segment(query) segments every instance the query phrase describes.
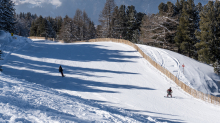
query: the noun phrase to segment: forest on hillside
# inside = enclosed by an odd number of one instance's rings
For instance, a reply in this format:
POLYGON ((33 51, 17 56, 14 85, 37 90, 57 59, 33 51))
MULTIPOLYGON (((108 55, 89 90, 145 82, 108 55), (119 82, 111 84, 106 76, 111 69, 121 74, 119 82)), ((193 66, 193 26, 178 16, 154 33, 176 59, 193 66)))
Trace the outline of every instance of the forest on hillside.
POLYGON ((117 6, 113 0, 107 0, 103 9, 100 13, 99 19, 100 25, 95 25, 93 21, 89 17, 86 12, 79 9, 76 10, 74 17, 65 16, 64 18, 60 17, 53 18, 51 17, 43 17, 39 15, 29 13, 21 13, 19 14, 15 13, 14 4, 11 0, 0 0, 0 30, 4 30, 18 35, 27 37, 32 36, 37 36, 49 38, 54 38, 58 40, 63 40, 68 43, 76 41, 87 40, 97 38, 112 38, 125 39, 135 43, 139 43, 171 50, 182 54, 213 66, 216 73, 220 75, 220 3, 218 0, 214 1, 210 1, 204 6, 199 2, 196 6, 193 0, 177 0, 176 3, 168 2, 159 4, 158 7, 159 12, 155 14, 147 14, 136 11, 134 5, 128 6, 123 5, 117 6))

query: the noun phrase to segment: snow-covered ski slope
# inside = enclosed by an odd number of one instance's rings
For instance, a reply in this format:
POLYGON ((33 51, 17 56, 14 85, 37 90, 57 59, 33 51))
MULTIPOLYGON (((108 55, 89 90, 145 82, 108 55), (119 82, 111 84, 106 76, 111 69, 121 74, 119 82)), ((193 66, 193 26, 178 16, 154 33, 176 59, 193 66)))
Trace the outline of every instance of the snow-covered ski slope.
POLYGON ((23 43, 19 44, 19 39, 14 40, 10 39, 8 44, 12 44, 12 47, 17 45, 17 49, 12 48, 4 54, 9 54, 2 63, 4 71, 0 75, 0 122, 52 122, 78 122, 82 123, 91 122, 150 122, 167 122, 180 123, 184 122, 197 123, 219 123, 220 106, 216 106, 194 98, 183 91, 174 83, 148 63, 136 50, 131 47, 124 44, 109 42, 87 43, 64 44, 41 40, 35 40, 31 44, 29 40, 23 39, 23 43), (173 98, 164 98, 166 91, 171 86, 173 90, 173 98), (61 77, 61 74, 57 71, 61 64, 63 68, 65 77, 61 77))
POLYGON ((162 66, 168 70, 180 80, 190 87, 202 92, 206 94, 210 94, 218 96, 220 96, 220 76, 214 73, 214 69, 210 66, 203 63, 201 63, 195 60, 180 54, 167 50, 149 46, 137 44, 141 49, 144 53, 151 57, 151 59, 152 59, 162 66), (182 66, 182 65, 184 64, 184 70, 182 66))

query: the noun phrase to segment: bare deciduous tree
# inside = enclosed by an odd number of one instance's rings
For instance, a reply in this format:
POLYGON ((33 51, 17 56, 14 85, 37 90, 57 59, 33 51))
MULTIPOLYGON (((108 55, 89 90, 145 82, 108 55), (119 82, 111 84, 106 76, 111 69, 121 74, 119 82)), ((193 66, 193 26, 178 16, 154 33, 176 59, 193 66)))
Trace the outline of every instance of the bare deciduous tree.
POLYGON ((142 35, 141 36, 141 40, 148 44, 153 44, 158 46, 162 44, 163 46, 163 48, 171 48, 172 46, 172 39, 168 39, 171 37, 172 38, 176 32, 176 28, 179 22, 175 19, 178 19, 175 17, 171 17, 163 16, 156 14, 157 15, 154 14, 150 15, 145 15, 142 21, 141 27, 141 31, 142 35))

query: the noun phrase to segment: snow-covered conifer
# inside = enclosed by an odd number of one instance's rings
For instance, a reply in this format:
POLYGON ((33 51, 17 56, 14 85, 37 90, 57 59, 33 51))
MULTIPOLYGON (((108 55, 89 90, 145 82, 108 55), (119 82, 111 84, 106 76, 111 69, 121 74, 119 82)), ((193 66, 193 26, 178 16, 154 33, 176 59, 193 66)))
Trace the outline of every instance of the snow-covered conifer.
POLYGON ((63 21, 60 33, 59 38, 65 41, 66 42, 79 41, 79 37, 75 35, 77 27, 74 23, 73 20, 74 19, 69 18, 68 15, 66 15, 63 21))
POLYGON ((46 38, 55 38, 56 36, 56 32, 54 28, 53 27, 54 24, 52 23, 54 23, 53 18, 49 17, 47 18, 46 19, 46 23, 45 28, 46 38))
POLYGON ((0 30, 4 30, 12 33, 16 30, 14 28, 15 22, 15 18, 14 13, 15 15, 14 2, 11 0, 0 0, 0 30))

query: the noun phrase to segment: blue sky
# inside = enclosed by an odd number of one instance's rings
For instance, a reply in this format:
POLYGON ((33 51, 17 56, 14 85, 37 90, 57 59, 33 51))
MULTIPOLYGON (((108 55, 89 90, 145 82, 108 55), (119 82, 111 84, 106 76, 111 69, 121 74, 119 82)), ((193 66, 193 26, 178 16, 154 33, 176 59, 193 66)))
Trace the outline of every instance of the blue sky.
MULTIPOLYGON (((99 16, 100 13, 104 6, 106 0, 13 0, 16 4, 15 9, 16 7, 16 13, 25 12, 30 12, 33 14, 41 15, 45 17, 46 16, 50 16, 54 17, 59 16, 65 17, 63 16, 67 15, 72 18, 75 14, 76 9, 78 9, 85 10, 90 18, 92 18, 90 19, 96 23, 94 24, 99 24, 98 20, 99 16)), ((167 3, 165 2, 170 1, 176 4, 176 0, 115 0, 116 5, 120 6, 122 4, 127 6, 130 5, 134 5, 136 8, 137 12, 152 13, 157 13, 158 11, 158 5, 162 2, 167 3)), ((207 0, 195 0, 195 3, 201 2, 203 5, 207 3, 207 0)))

